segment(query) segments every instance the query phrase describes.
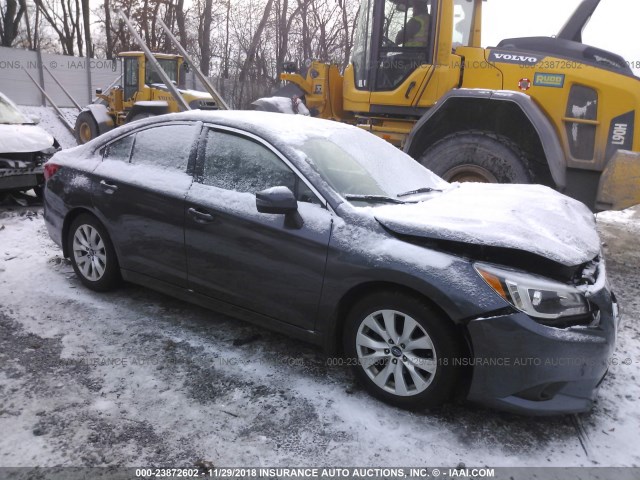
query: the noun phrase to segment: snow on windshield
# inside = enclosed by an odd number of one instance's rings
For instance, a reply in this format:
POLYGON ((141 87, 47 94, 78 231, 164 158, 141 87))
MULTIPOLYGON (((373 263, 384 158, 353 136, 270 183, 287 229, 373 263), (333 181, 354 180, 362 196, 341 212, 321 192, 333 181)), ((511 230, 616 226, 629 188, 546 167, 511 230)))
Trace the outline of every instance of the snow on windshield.
POLYGON ((334 189, 343 196, 350 195, 375 195, 395 198, 402 193, 423 188, 443 189, 449 184, 401 151, 387 142, 373 135, 355 128, 337 130, 331 133, 328 138, 311 137, 298 147, 305 154, 307 159, 334 189))
POLYGON ((18 124, 33 123, 27 119, 9 99, 0 93, 0 124, 18 124))

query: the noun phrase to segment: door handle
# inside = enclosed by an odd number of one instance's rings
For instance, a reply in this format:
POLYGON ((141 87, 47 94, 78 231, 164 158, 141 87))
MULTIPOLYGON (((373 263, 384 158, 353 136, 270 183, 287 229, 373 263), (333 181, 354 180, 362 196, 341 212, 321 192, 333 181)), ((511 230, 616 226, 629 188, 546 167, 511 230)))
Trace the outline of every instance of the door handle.
POLYGON ((116 185, 109 184, 105 181, 104 180, 100 181, 100 183, 101 187, 105 190, 106 193, 111 194, 118 190, 118 186, 116 185))
POLYGON ((188 208, 188 212, 195 221, 199 223, 210 223, 214 221, 214 216, 209 213, 200 211, 194 208, 188 208))
POLYGON ((412 81, 407 89, 405 94, 405 98, 408 99, 410 94, 415 87, 416 86, 416 82, 414 81, 412 81))

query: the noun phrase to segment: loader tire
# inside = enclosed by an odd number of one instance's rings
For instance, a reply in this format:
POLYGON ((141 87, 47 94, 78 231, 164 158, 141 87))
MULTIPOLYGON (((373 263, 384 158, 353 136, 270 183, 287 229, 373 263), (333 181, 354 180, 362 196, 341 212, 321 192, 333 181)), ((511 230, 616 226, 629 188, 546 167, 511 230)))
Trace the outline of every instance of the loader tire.
POLYGON ((528 165, 526 155, 515 143, 505 137, 488 132, 478 131, 465 131, 449 135, 434 144, 418 159, 420 163, 449 182, 508 183, 528 184, 533 182, 533 175, 528 165))
POLYGON ((75 137, 78 145, 82 145, 99 136, 98 127, 97 122, 90 111, 82 111, 77 117, 75 125, 75 137))

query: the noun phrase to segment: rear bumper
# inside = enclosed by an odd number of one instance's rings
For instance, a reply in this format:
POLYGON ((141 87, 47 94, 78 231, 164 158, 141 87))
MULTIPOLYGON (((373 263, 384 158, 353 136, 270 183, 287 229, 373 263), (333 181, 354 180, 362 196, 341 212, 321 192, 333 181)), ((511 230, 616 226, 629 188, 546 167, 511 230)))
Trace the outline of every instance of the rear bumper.
POLYGON ((467 400, 499 409, 527 415, 553 415, 583 412, 591 409, 601 382, 606 374, 615 346, 618 316, 615 298, 606 288, 589 299, 600 308, 600 322, 598 327, 559 329, 541 325, 523 313, 473 320, 467 325, 473 348, 473 372, 467 400))

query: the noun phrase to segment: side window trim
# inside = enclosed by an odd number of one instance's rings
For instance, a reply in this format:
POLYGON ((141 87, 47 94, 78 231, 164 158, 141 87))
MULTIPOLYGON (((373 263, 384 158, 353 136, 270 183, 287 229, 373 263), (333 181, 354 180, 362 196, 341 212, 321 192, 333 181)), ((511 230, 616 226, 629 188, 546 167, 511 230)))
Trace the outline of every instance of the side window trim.
POLYGON ((291 163, 287 157, 269 143, 260 137, 252 133, 231 127, 218 125, 209 123, 205 123, 200 139, 201 144, 198 149, 198 155, 197 168, 194 177, 197 182, 201 183, 204 165, 204 159, 206 144, 206 138, 209 129, 216 131, 224 132, 238 135, 254 141, 266 148, 278 157, 295 175, 297 181, 302 181, 316 196, 320 202, 322 207, 333 213, 335 213, 327 201, 299 170, 296 166, 291 163))

